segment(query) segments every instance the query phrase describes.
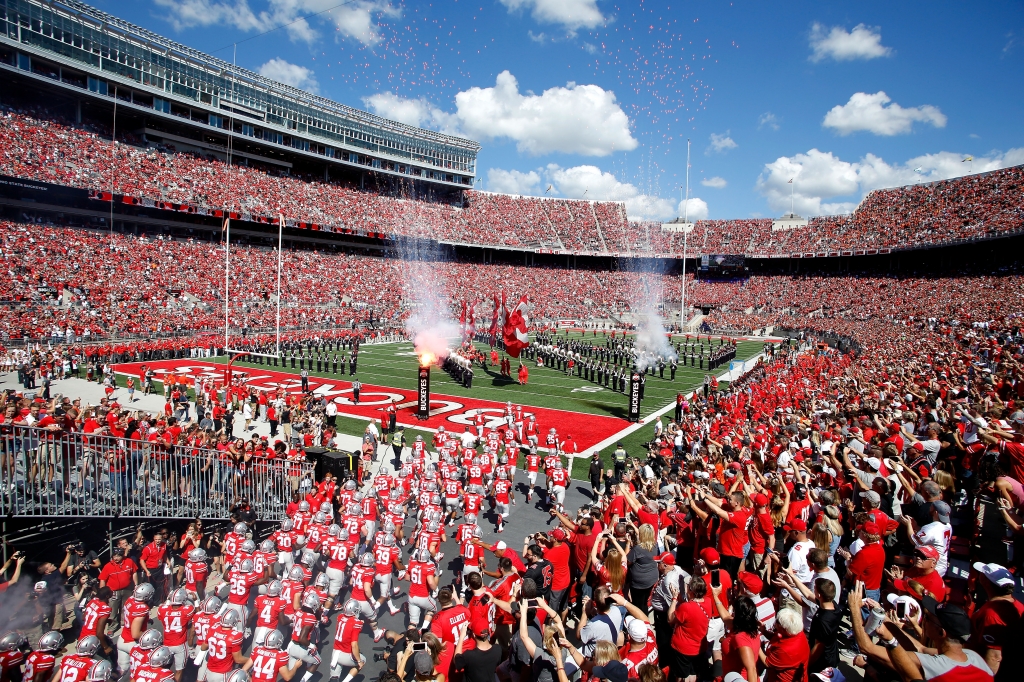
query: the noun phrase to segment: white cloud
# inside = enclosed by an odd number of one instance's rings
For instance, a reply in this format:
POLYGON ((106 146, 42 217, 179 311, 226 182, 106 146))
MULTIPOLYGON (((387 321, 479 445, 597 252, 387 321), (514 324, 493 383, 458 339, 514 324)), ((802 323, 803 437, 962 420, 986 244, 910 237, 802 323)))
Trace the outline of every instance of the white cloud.
POLYGON ((425 99, 411 99, 403 98, 389 91, 363 98, 364 105, 374 113, 383 117, 413 126, 431 128, 451 133, 457 132, 458 122, 455 116, 442 110, 425 99))
POLYGON ((582 28, 594 28, 602 24, 605 18, 597 7, 597 0, 500 0, 510 11, 529 10, 534 19, 540 22, 556 24, 563 26, 571 31, 582 28))
POLYGON ((938 128, 944 128, 948 119, 937 107, 930 105, 905 108, 894 102, 890 104, 891 100, 883 90, 873 94, 861 92, 853 94, 847 104, 834 106, 826 115, 822 126, 835 129, 840 135, 847 135, 857 131, 868 131, 877 135, 890 136, 912 132, 913 122, 924 122, 938 128))
POLYGON ((699 198, 692 197, 685 201, 680 201, 677 208, 677 213, 679 217, 684 217, 684 203, 686 206, 685 217, 688 222, 707 219, 708 215, 708 206, 706 202, 699 198))
POLYGON ((721 189, 727 187, 727 181, 723 178, 718 176, 714 176, 716 177, 706 178, 701 180, 701 184, 704 186, 716 189, 721 189))
POLYGON ((766 126, 769 127, 773 130, 779 130, 780 126, 776 115, 769 111, 760 115, 758 119, 758 130, 766 126))
POLYGON ((640 218, 658 220, 670 219, 676 217, 676 208, 671 200, 643 193, 633 184, 619 181, 615 176, 592 165, 584 165, 568 168, 562 168, 555 164, 551 164, 547 167, 546 174, 557 193, 568 198, 584 198, 592 200, 623 201, 626 206, 627 215, 632 219, 640 218))
POLYGON ((269 0, 268 9, 257 13, 250 8, 247 0, 154 0, 157 5, 171 10, 164 18, 178 31, 198 26, 228 25, 243 31, 267 31, 282 25, 292 40, 314 43, 320 35, 304 17, 311 14, 325 12, 315 17, 319 21, 332 23, 335 32, 366 45, 376 44, 381 39, 378 21, 382 18, 397 18, 401 16, 401 8, 383 0, 355 0, 338 7, 333 0, 269 0))
POLYGON ((316 93, 318 89, 318 84, 312 70, 302 66, 290 63, 280 58, 273 58, 257 68, 258 73, 266 77, 297 88, 311 92, 316 93))
MULTIPOLYGON (((851 212, 865 195, 872 190, 951 178, 965 175, 971 169, 963 161, 965 154, 942 152, 912 158, 902 164, 890 164, 872 154, 868 154, 859 161, 851 162, 845 161, 831 153, 812 149, 807 152, 789 157, 781 157, 766 165, 757 182, 757 188, 767 199, 770 206, 780 212, 789 212, 791 189, 794 194, 795 211, 799 214, 808 216, 851 212), (794 185, 787 184, 792 177, 794 185)), ((982 172, 1018 165, 1024 163, 1024 148, 1014 148, 1005 153, 993 152, 986 156, 974 155, 973 172, 982 172)))
POLYGON ((516 78, 507 70, 498 75, 495 86, 490 88, 473 87, 456 95, 457 116, 463 132, 476 139, 508 138, 516 141, 518 150, 535 155, 557 152, 572 153, 590 156, 605 156, 616 151, 632 150, 639 144, 630 131, 628 118, 616 101, 615 94, 596 85, 580 85, 570 82, 564 87, 551 88, 538 95, 520 93, 516 78))
POLYGON ((487 187, 489 191, 511 194, 524 195, 536 194, 541 179, 539 174, 535 171, 523 172, 515 170, 507 170, 496 168, 488 169, 487 178, 487 187))
POLYGON ((826 27, 817 22, 812 25, 810 40, 812 54, 809 59, 813 62, 819 62, 830 57, 837 61, 864 60, 890 56, 892 49, 881 45, 880 27, 869 27, 861 23, 848 32, 841 26, 835 26, 826 32, 826 27))
POLYGON ((706 155, 712 152, 721 153, 738 147, 737 143, 730 137, 730 130, 723 134, 718 134, 712 133, 710 136, 710 145, 706 150, 706 155))

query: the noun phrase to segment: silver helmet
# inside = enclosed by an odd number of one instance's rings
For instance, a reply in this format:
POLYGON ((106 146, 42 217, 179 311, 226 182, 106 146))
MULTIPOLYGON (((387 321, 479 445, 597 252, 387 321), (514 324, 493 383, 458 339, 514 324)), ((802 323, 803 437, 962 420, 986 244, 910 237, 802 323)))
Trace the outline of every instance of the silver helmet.
POLYGON ((266 637, 264 641, 264 646, 268 648, 280 650, 284 645, 285 641, 284 635, 279 630, 272 630, 266 637))
POLYGON ((254 562, 250 559, 244 559, 239 566, 239 571, 243 573, 252 573, 254 570, 254 562))
POLYGON ((297 566, 293 566, 290 570, 288 575, 288 579, 295 581, 301 581, 305 579, 305 575, 301 567, 297 566))
POLYGON ((0 639, 0 652, 6 652, 13 651, 20 648, 25 645, 26 641, 25 637, 20 632, 12 631, 4 634, 0 639))
POLYGON ((326 514, 332 513, 332 504, 328 501, 324 501, 320 507, 320 511, 326 514))
POLYGON ((222 602, 217 596, 209 596, 202 602, 202 611, 206 614, 212 615, 218 613, 222 606, 222 602))
POLYGON ((177 588, 172 591, 168 598, 169 603, 176 606, 183 606, 189 602, 188 592, 183 588, 177 588))
POLYGON ((348 491, 352 491, 356 490, 357 486, 356 481, 351 479, 346 481, 344 485, 344 489, 348 491))
POLYGON ((298 510, 301 512, 310 512, 310 503, 307 501, 302 501, 299 503, 298 510))
POLYGON ((332 524, 328 529, 328 535, 334 537, 339 537, 342 529, 340 525, 336 524, 332 524))
POLYGON ((237 630, 243 626, 242 620, 238 612, 234 610, 227 610, 220 619, 221 624, 223 627, 232 628, 237 630))
POLYGON ((150 650, 155 649, 163 645, 163 635, 161 631, 154 629, 148 629, 140 637, 137 644, 143 649, 150 650))
POLYGON ((316 561, 315 555, 311 552, 307 550, 303 552, 301 556, 300 563, 308 568, 312 568, 316 561))
POLYGON ((286 519, 281 521, 281 530, 285 532, 289 532, 293 530, 294 525, 291 519, 286 519))
POLYGON ((174 659, 174 655, 168 647, 164 646, 160 646, 150 654, 149 661, 150 666, 162 668, 169 668, 174 659))
POLYGON ((259 548, 261 552, 266 553, 272 553, 276 550, 273 540, 267 539, 261 543, 259 548))
POLYGON ((188 557, 189 560, 197 563, 201 563, 207 561, 207 555, 204 549, 199 548, 195 548, 189 552, 188 557))
POLYGON ((317 575, 317 576, 313 584, 317 587, 326 589, 329 585, 329 579, 326 573, 321 573, 317 575))
POLYGON ((240 551, 247 554, 253 554, 256 550, 256 544, 251 540, 247 540, 240 545, 240 551))
POLYGON ((280 596, 282 589, 282 585, 280 580, 272 580, 267 586, 266 591, 267 595, 272 597, 276 597, 280 596))
POLYGON ((239 522, 234 525, 233 529, 234 533, 241 536, 245 536, 248 532, 248 528, 246 524, 241 522, 239 522))
POLYGON ((64 645, 64 637, 59 631, 51 630, 41 636, 37 643, 37 650, 41 651, 52 652, 59 651, 64 645))
POLYGON ((396 543, 395 537, 391 534, 386 533, 381 539, 381 544, 385 547, 394 547, 396 543))
POLYGON ((343 613, 345 616, 352 617, 356 616, 360 611, 360 606, 358 601, 354 599, 348 599, 345 603, 343 607, 343 613))
POLYGON ((107 660, 99 660, 90 670, 87 678, 87 682, 108 682, 113 674, 113 666, 111 662, 107 660))
POLYGON ((465 523, 472 525, 477 525, 477 514, 467 514, 465 517, 465 523))
POLYGON ((90 635, 81 639, 76 646, 76 653, 83 656, 90 657, 94 655, 101 647, 101 643, 97 636, 90 635))
POLYGON ((367 552, 362 554, 359 560, 362 566, 369 567, 374 565, 374 556, 371 552, 367 552))
POLYGON ((148 603, 155 596, 155 589, 151 583, 142 583, 135 587, 133 593, 133 597, 136 601, 148 603))
POLYGON ((240 669, 235 669, 227 675, 224 682, 251 682, 251 677, 247 671, 240 669))
POLYGON ((318 524, 322 524, 326 523, 327 517, 324 512, 318 512, 313 516, 313 521, 318 524))
POLYGON ((301 607, 316 610, 321 607, 321 602, 319 596, 314 592, 309 592, 302 598, 301 607))

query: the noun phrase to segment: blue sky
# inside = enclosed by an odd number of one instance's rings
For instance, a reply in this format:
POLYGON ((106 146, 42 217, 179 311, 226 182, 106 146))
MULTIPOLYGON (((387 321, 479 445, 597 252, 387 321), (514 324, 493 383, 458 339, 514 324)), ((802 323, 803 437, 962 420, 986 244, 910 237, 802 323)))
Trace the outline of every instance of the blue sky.
POLYGON ((429 2, 310 0, 145 0, 133 3, 93 0, 97 7, 230 61, 235 40, 238 64, 346 103, 407 122, 472 137, 483 144, 478 163, 479 189, 626 201, 630 215, 664 220, 679 215, 688 137, 692 142, 689 216, 719 218, 771 216, 788 212, 793 188, 797 213, 809 215, 852 211, 870 189, 948 177, 1024 163, 1024 3, 1010 1, 975 3, 875 2, 612 2, 608 0, 436 0, 429 2))

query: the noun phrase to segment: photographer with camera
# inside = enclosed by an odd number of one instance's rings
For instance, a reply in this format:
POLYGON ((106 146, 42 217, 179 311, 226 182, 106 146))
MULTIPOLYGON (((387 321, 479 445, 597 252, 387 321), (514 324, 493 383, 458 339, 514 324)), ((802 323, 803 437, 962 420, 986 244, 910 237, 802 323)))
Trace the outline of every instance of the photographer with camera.
POLYGON ((100 567, 100 561, 96 553, 91 550, 87 552, 83 543, 79 541, 70 544, 65 547, 65 557, 59 569, 60 573, 67 575, 67 584, 73 586, 79 583, 81 574, 94 578, 98 576, 100 567))
POLYGON ((25 560, 25 556, 23 552, 19 551, 15 551, 0 569, 0 576, 6 575, 7 571, 13 563, 15 567, 14 571, 10 579, 4 582, 0 582, 0 593, 4 592, 12 586, 18 583, 20 579, 22 570, 25 560))

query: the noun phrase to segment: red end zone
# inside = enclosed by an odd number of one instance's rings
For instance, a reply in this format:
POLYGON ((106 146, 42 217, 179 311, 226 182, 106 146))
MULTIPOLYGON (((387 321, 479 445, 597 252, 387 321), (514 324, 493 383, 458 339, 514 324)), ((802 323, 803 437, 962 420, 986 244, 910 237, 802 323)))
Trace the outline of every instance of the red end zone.
MULTIPOLYGON (((398 401, 398 422, 407 426, 435 431, 440 426, 459 432, 472 423, 478 411, 491 416, 485 424, 497 427, 503 424, 504 404, 471 398, 432 394, 430 417, 422 422, 415 417, 416 391, 362 384, 359 405, 352 401, 352 382, 309 376, 309 391, 333 400, 339 407, 339 414, 365 419, 382 417, 382 410, 394 400, 398 401)), ((560 437, 571 435, 581 450, 588 449, 621 431, 628 423, 618 418, 537 407, 524 407, 524 415, 534 414, 543 434, 550 428, 556 428, 560 437)), ((225 365, 189 359, 180 359, 141 363, 115 364, 115 373, 139 377, 143 363, 153 369, 157 380, 170 373, 201 380, 213 379, 219 382, 223 379, 225 365)), ((248 373, 247 385, 261 391, 300 393, 301 381, 297 374, 246 367, 234 367, 234 373, 248 373)))

